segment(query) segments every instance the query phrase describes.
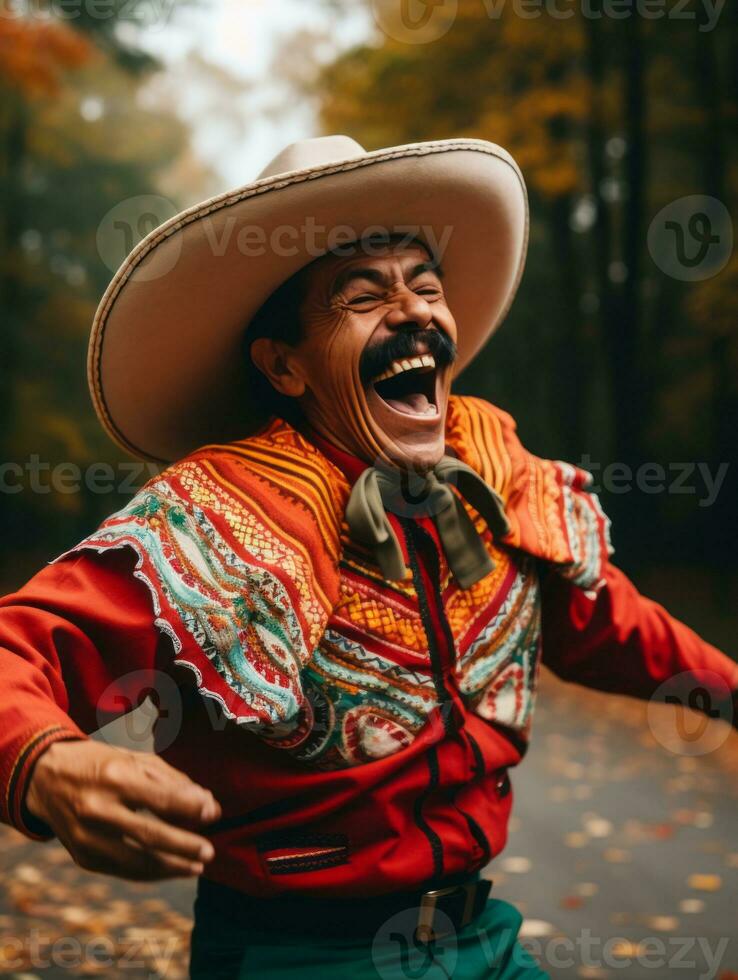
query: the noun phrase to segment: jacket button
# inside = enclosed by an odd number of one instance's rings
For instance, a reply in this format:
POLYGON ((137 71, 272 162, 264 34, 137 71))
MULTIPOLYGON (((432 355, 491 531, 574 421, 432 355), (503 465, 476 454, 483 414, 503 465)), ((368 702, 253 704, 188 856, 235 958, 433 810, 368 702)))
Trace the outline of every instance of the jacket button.
POLYGON ((507 768, 503 768, 496 773, 495 784, 496 791, 501 798, 505 797, 509 794, 511 786, 507 768))

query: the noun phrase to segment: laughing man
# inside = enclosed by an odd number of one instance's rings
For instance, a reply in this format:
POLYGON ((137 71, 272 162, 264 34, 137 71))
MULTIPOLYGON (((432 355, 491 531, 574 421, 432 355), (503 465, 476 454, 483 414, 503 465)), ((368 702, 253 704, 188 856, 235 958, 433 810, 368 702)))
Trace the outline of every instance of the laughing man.
POLYGON ((503 851, 512 798, 510 773, 527 749, 539 663, 580 684, 648 699, 668 679, 685 675, 707 692, 706 705, 731 705, 738 682, 736 664, 639 592, 610 559, 609 525, 584 469, 525 451, 511 415, 481 399, 450 395, 452 379, 479 351, 505 316, 521 276, 528 239, 524 181, 509 153, 485 141, 460 138, 366 152, 346 136, 303 141, 285 149, 255 182, 189 209, 154 230, 127 258, 100 303, 90 344, 89 377, 96 410, 110 436, 133 455, 171 464, 93 533, 0 603, 0 777, 2 819, 33 840, 59 839, 81 867, 134 880, 198 876, 191 967, 192 977, 382 977, 533 978, 545 975, 516 941, 520 915, 490 893, 484 870, 503 851), (100 725, 138 705, 149 693, 158 707, 154 753, 125 751, 88 738, 100 725))

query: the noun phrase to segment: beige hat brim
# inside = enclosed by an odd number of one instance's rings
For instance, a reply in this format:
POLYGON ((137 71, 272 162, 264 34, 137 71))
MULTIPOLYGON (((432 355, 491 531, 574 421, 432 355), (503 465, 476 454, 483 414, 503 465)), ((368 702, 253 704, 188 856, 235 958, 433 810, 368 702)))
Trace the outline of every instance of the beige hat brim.
POLYGON ((528 207, 524 181, 517 165, 504 149, 483 140, 457 139, 414 144, 367 153, 346 160, 259 180, 186 209, 154 230, 132 250, 103 296, 94 319, 88 357, 88 378, 95 409, 107 433, 125 450, 138 457, 164 462, 178 459, 202 444, 243 438, 254 428, 245 409, 242 340, 244 329, 269 295, 295 272, 334 245, 379 229, 412 233, 439 246, 446 298, 458 325, 458 374, 473 358, 504 319, 523 272, 528 236, 528 207))

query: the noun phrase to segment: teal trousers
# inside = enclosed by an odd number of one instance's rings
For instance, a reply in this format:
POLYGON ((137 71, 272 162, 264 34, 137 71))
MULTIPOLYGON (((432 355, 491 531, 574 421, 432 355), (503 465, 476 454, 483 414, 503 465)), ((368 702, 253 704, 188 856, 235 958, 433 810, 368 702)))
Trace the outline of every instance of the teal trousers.
POLYGON ((404 913, 389 920, 371 940, 348 938, 314 939, 290 935, 289 924, 285 923, 285 933, 276 938, 251 934, 195 906, 195 923, 192 934, 190 973, 192 980, 239 980, 246 977, 262 980, 434 980, 546 980, 547 976, 517 939, 522 917, 513 906, 501 900, 490 899, 479 917, 463 930, 428 945, 412 941, 412 915, 404 913))

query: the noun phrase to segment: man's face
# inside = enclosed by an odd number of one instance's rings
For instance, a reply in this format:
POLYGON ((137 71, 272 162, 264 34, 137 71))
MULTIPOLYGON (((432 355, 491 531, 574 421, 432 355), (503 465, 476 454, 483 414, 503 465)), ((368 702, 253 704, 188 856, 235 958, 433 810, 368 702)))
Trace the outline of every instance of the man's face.
POLYGON ((295 370, 300 372, 305 388, 299 400, 308 422, 320 433, 371 464, 382 462, 422 471, 437 464, 444 452, 445 421, 456 343, 456 323, 446 303, 440 276, 422 245, 376 245, 348 256, 326 255, 307 270, 306 296, 301 308, 302 340, 292 351, 295 370))

